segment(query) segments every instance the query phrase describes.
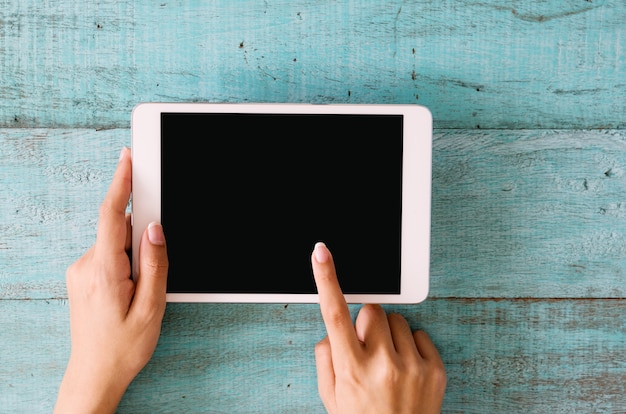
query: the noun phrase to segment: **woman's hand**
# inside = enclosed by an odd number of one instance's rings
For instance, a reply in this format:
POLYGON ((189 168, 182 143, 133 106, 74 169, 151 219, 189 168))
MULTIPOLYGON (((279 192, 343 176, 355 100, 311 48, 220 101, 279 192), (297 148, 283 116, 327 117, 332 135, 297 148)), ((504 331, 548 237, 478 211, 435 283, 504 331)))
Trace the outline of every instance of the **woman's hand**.
POLYGON ((365 304, 361 309, 353 326, 347 304, 340 288, 331 254, 323 243, 317 243, 312 256, 313 271, 318 290, 321 312, 327 330, 328 336, 318 343, 315 349, 319 392, 327 411, 332 414, 347 413, 440 413, 446 385, 446 376, 444 366, 437 350, 427 334, 422 331, 412 332, 406 320, 398 314, 388 314, 378 305, 365 304))
POLYGON ((128 253, 131 247, 130 224, 126 209, 131 193, 131 162, 129 150, 124 147, 111 184, 100 210, 96 242, 85 254, 68 268, 66 278, 70 312, 71 346, 71 356, 59 392, 55 412, 60 413, 114 412, 129 384, 147 363, 155 350, 159 336, 165 308, 165 298, 168 261, 164 235, 160 223, 151 223, 145 231, 141 241, 139 259, 139 277, 136 284, 130 277, 131 268, 128 253))

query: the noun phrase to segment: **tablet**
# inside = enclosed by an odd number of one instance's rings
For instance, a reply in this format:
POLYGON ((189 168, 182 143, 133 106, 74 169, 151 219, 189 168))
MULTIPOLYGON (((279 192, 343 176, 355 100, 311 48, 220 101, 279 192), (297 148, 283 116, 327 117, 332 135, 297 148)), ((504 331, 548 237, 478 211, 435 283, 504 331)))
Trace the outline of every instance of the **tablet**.
POLYGON ((132 258, 133 278, 138 278, 138 248, 142 233, 151 221, 160 221, 164 227, 170 263, 167 286, 167 302, 209 302, 318 303, 318 298, 310 261, 314 243, 324 241, 333 255, 341 288, 348 303, 419 303, 427 297, 429 285, 432 119, 429 109, 418 105, 357 104, 142 103, 133 108, 131 124, 132 142, 132 258))

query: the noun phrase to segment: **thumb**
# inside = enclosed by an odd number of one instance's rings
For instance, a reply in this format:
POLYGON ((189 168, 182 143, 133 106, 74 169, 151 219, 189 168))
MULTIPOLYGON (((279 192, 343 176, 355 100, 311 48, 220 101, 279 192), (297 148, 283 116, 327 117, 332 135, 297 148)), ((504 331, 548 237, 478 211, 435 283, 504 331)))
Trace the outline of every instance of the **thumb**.
POLYGON ((137 309, 134 311, 147 316, 156 312, 161 318, 165 308, 167 276, 169 265, 164 233, 161 224, 156 222, 151 222, 143 234, 141 241, 139 252, 139 275, 136 287, 133 303, 133 308, 137 309))

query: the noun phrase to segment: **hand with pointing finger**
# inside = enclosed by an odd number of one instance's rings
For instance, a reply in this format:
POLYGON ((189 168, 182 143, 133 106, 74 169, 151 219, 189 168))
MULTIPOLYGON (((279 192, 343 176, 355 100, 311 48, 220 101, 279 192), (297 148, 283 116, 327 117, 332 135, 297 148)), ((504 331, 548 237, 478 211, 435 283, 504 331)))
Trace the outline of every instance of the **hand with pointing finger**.
POLYGON ((317 344, 315 350, 319 392, 324 405, 329 414, 350 413, 440 413, 446 386, 445 368, 437 350, 427 334, 422 331, 412 332, 406 320, 398 314, 388 314, 378 305, 366 304, 360 310, 354 326, 347 305, 338 282, 331 253, 323 243, 317 243, 312 254, 313 271, 319 295, 320 308, 328 336, 317 344))

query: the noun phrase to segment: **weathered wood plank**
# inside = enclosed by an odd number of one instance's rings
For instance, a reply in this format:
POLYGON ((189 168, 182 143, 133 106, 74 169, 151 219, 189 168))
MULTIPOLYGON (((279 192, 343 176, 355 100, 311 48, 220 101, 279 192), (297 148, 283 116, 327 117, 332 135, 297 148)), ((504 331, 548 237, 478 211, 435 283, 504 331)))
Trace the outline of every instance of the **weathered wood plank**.
MULTIPOLYGON (((448 385, 444 403, 444 413, 519 413, 624 412, 626 408, 626 361, 624 357, 626 301, 621 300, 527 300, 431 299, 419 305, 390 307, 406 316, 413 327, 427 329, 439 349, 447 369, 448 385)), ((316 305, 244 305, 170 304, 167 308, 161 338, 153 359, 128 390, 119 411, 133 413, 209 412, 214 413, 323 413, 317 393, 313 346, 326 334, 316 305)), ((2 413, 50 412, 69 352, 68 308, 65 300, 0 300, 0 348, 3 352, 0 368, 0 405, 2 413)))
POLYGON ((140 101, 421 103, 433 109, 436 128, 624 128, 626 81, 626 3, 620 0, 531 2, 481 1, 360 0, 350 2, 223 0, 209 2, 110 0, 77 4, 72 1, 4 0, 0 12, 0 127, 128 127, 130 109, 140 101))
MULTIPOLYGON (((626 296, 626 286, 623 281, 626 264, 626 133, 621 131, 584 131, 436 130, 433 145, 433 178, 431 274, 431 297, 577 297, 621 298, 626 296)), ((129 130, 0 129, 0 187, 3 191, 0 207, 0 299, 65 298, 64 274, 66 267, 84 252, 94 241, 98 207, 106 191, 121 147, 129 144, 129 130)))
MULTIPOLYGON (((420 305, 389 307, 407 315, 413 327, 425 326, 441 351, 450 378, 444 405, 445 413, 524 412, 626 412, 625 314, 626 223, 625 203, 626 101, 626 2, 613 0, 543 2, 378 0, 331 2, 273 0, 265 1, 212 2, 103 0, 95 2, 0 0, 0 307, 0 412, 50 412, 69 352, 68 312, 64 279, 65 268, 94 242, 97 208, 107 188, 121 146, 130 144, 128 127, 132 106, 141 101, 420 103, 432 109, 435 121, 430 299, 420 305)), ((120 407, 120 412, 223 412, 258 413, 323 412, 316 390, 313 346, 325 333, 316 305, 169 304, 155 358, 133 384, 120 407)))
POLYGON ((98 208, 106 192, 121 149, 125 145, 130 145, 129 130, 100 131, 83 130, 0 129, 0 185, 2 197, 0 201, 0 298, 66 298, 64 270, 94 243, 98 208))
POLYGON ((472 297, 624 297, 624 274, 626 267, 626 178, 626 133, 613 131, 494 131, 482 132, 441 131, 435 134, 433 157, 432 249, 431 253, 433 294, 437 296, 472 297))

